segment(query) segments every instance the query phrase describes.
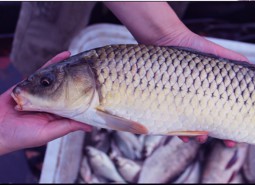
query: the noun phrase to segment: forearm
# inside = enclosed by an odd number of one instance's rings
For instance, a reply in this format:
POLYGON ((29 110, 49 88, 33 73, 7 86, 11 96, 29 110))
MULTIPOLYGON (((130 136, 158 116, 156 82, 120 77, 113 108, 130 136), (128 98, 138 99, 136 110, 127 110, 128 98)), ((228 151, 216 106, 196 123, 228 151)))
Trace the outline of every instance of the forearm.
POLYGON ((185 25, 181 22, 177 16, 171 8, 166 2, 105 2, 105 4, 118 18, 129 30, 133 35, 139 43, 150 44, 154 44, 163 37, 167 35, 172 35, 174 38, 176 33, 180 34, 183 32, 187 32, 188 30, 185 25))

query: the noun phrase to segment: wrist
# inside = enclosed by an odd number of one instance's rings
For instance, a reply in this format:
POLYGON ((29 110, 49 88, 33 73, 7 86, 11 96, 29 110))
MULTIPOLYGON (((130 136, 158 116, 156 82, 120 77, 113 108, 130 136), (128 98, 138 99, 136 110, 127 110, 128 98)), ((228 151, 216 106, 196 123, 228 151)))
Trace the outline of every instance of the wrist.
POLYGON ((151 23, 150 29, 142 34, 140 37, 136 38, 139 43, 157 45, 164 45, 167 43, 176 43, 177 45, 177 40, 178 42, 179 38, 185 38, 192 33, 180 20, 169 20, 167 23, 163 24, 159 24, 155 22, 155 24, 151 23))
POLYGON ((167 35, 175 35, 181 32, 185 32, 188 30, 184 24, 180 20, 175 13, 171 8, 166 2, 106 2, 105 4, 119 19, 128 29, 136 39, 139 43, 148 44, 154 44, 163 37, 167 35))
POLYGON ((191 38, 192 38, 196 35, 188 29, 183 23, 178 23, 176 24, 170 24, 160 28, 163 30, 158 30, 157 35, 154 39, 155 40, 151 40, 149 44, 161 46, 165 46, 169 45, 176 46, 186 46, 188 42, 189 43, 191 42, 191 38))

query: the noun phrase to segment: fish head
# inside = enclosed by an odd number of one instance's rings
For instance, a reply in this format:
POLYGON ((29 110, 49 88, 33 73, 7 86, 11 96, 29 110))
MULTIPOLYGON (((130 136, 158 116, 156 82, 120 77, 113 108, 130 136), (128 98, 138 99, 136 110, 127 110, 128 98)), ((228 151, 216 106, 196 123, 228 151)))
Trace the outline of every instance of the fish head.
POLYGON ((102 154, 102 152, 95 148, 90 146, 87 146, 85 152, 86 150, 87 155, 91 158, 93 158, 93 160, 101 161, 104 160, 102 154))
POLYGON ((92 101, 93 95, 95 92, 95 86, 96 86, 94 74, 92 70, 89 65, 85 62, 80 63, 76 62, 72 63, 60 63, 54 64, 42 69, 40 69, 23 81, 16 85, 12 92, 12 96, 18 105, 15 108, 20 111, 37 111, 53 113, 62 116, 71 118, 73 114, 77 114, 82 111, 86 111, 92 101))

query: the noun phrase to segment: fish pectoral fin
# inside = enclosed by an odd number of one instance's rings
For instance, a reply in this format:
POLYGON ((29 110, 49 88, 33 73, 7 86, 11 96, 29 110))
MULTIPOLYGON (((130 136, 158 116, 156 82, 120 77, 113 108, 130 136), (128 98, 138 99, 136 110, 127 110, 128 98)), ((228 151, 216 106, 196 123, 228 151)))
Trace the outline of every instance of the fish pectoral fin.
POLYGON ((104 124, 108 127, 115 130, 131 132, 137 134, 147 134, 148 132, 147 128, 141 124, 137 122, 123 118, 116 116, 104 111, 97 109, 96 112, 97 115, 102 118, 105 122, 104 124))
POLYGON ((172 132, 168 132, 166 135, 181 136, 195 136, 208 135, 208 132, 206 131, 176 131, 172 132))

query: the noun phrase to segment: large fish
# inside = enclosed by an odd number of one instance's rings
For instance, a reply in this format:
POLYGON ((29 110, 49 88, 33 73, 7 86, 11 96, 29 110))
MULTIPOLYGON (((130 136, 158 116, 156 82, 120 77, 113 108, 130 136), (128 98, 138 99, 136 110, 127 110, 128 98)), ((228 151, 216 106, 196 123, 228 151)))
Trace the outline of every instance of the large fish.
POLYGON ((18 105, 16 109, 26 111, 43 111, 52 113, 89 124, 95 126, 141 134, 180 135, 204 135, 208 134, 213 137, 251 143, 255 143, 255 80, 254 65, 244 62, 234 61, 180 47, 166 47, 139 45, 111 45, 83 52, 58 63, 37 71, 15 87, 12 94, 18 105))

